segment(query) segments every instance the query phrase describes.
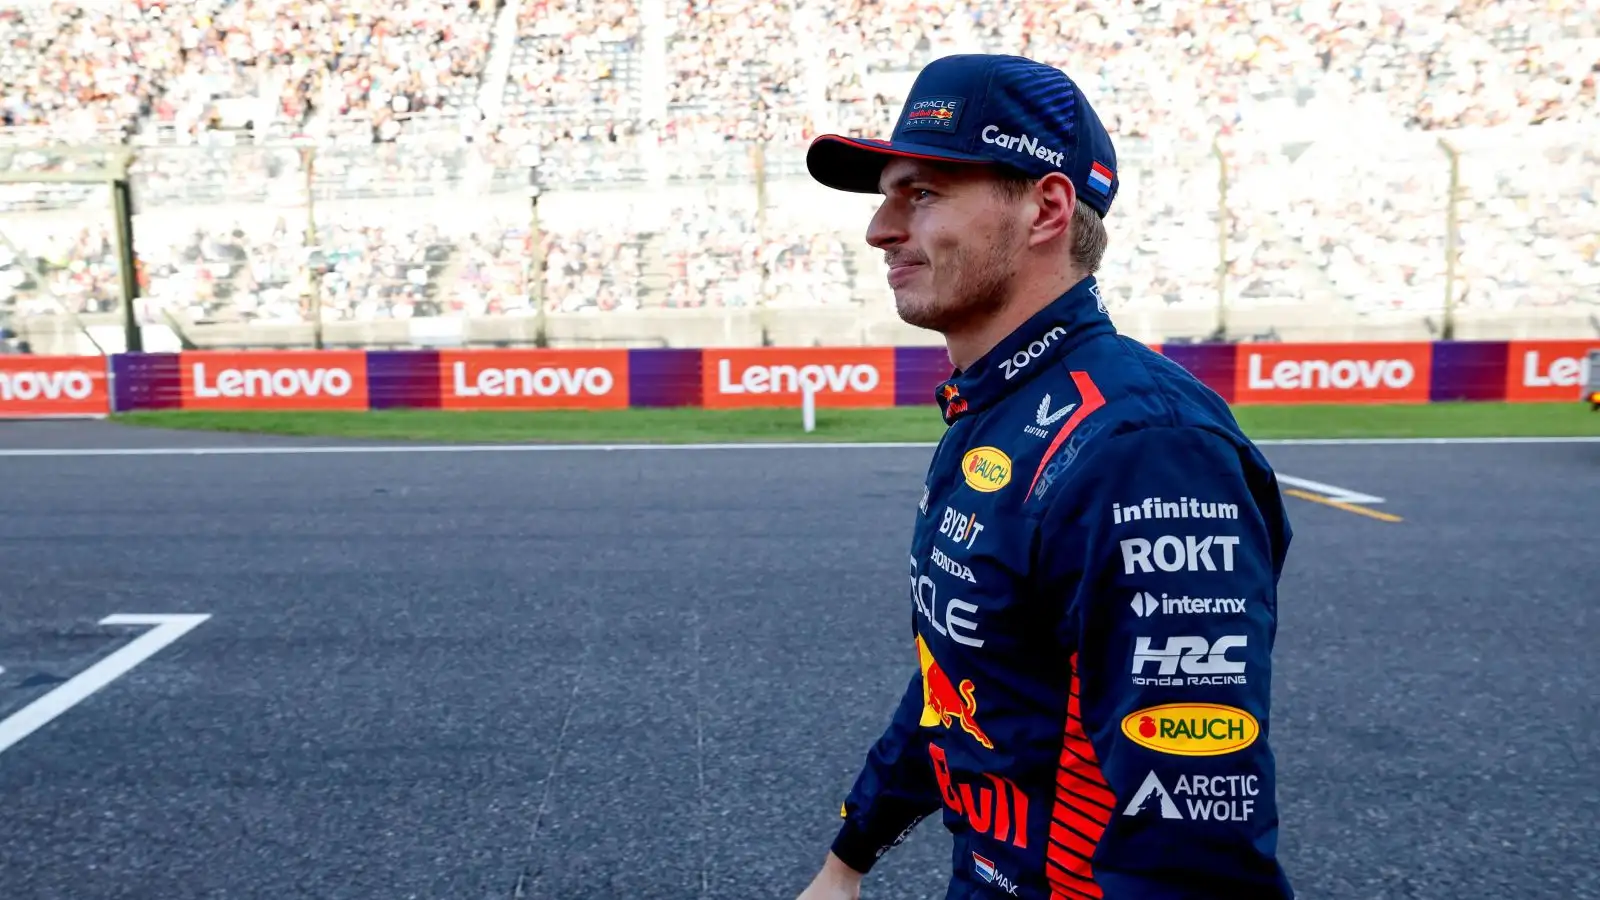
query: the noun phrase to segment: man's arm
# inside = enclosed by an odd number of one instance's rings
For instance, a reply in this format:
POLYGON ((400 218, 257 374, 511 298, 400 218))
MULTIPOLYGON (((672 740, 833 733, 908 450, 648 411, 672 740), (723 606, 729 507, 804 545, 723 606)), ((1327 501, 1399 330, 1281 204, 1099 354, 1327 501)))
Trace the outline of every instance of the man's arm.
POLYGON ((1048 859, 1051 878, 1108 900, 1234 896, 1292 897, 1275 857, 1278 822, 1274 759, 1269 743, 1271 657, 1277 622, 1276 587, 1291 534, 1272 471, 1254 450, 1197 427, 1153 427, 1112 436, 1063 484, 1041 523, 1041 562, 1049 584, 1067 598, 1059 638, 1071 649, 1073 697, 1070 702, 1048 859))
POLYGON ((856 872, 866 874, 883 854, 906 839, 916 824, 942 806, 942 800, 927 750, 927 738, 919 724, 924 704, 921 672, 913 675, 886 731, 868 752, 865 764, 841 808, 842 824, 831 846, 831 853, 856 872))

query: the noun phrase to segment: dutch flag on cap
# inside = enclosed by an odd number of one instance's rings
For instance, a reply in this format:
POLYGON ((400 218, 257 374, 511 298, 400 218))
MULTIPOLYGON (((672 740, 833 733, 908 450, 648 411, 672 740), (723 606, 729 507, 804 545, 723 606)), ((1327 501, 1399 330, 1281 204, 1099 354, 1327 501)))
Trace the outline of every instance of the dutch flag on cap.
POLYGON ((1088 177, 1090 185, 1103 194, 1109 193, 1114 175, 1112 171, 1098 162, 1093 162, 1088 177))
POLYGON ((997 874, 994 864, 989 860, 983 857, 974 851, 972 854, 977 872, 985 881, 992 882, 997 874))

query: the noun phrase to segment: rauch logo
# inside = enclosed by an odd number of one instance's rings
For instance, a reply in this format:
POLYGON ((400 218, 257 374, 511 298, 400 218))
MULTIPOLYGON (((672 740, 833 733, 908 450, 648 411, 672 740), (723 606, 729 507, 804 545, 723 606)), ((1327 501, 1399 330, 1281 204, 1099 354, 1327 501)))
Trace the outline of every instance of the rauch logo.
POLYGON ((1120 725, 1123 735, 1136 744, 1162 754, 1186 756, 1216 756, 1229 754, 1252 745, 1260 733, 1259 723, 1250 713, 1230 706, 1200 703, 1173 703, 1138 710, 1126 716, 1120 725))

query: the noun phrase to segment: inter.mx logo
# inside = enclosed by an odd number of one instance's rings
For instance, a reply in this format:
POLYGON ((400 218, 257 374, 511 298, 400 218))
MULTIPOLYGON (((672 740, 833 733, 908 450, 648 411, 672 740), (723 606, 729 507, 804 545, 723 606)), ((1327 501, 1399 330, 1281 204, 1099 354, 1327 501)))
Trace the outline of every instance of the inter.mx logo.
POLYGON ((1133 597, 1130 604, 1136 615, 1143 618, 1161 614, 1169 615, 1182 614, 1198 615, 1217 614, 1241 614, 1245 612, 1245 598, 1193 598, 1188 596, 1172 597, 1163 592, 1159 600, 1148 592, 1140 592, 1133 597))
POLYGON ((1169 636, 1162 647, 1154 647, 1152 637, 1142 636, 1137 639, 1132 661, 1132 683, 1141 686, 1208 686, 1246 683, 1246 662, 1242 659, 1228 659, 1228 652, 1247 648, 1248 635, 1224 635, 1211 642, 1201 636, 1169 636), (1153 677, 1144 674, 1152 662, 1156 672, 1153 677))

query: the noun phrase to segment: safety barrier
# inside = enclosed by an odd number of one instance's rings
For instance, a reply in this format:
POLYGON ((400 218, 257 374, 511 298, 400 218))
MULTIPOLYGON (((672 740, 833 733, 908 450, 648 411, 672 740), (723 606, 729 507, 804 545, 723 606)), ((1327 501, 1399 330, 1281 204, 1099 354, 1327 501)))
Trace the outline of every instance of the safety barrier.
MULTIPOLYGON (((943 347, 773 347, 724 349, 538 349, 224 352, 213 351, 80 357, 0 356, 0 417, 97 416, 133 410, 353 410, 410 408, 469 410, 614 409, 633 407, 799 407, 808 383, 819 407, 879 407, 927 404, 950 369, 943 347)), ((1457 401, 1575 402, 1584 382, 1587 352, 1600 349, 1600 340, 1311 344, 1173 344, 1154 348, 1188 369, 1233 404, 1358 403, 1417 403, 1457 401)))

